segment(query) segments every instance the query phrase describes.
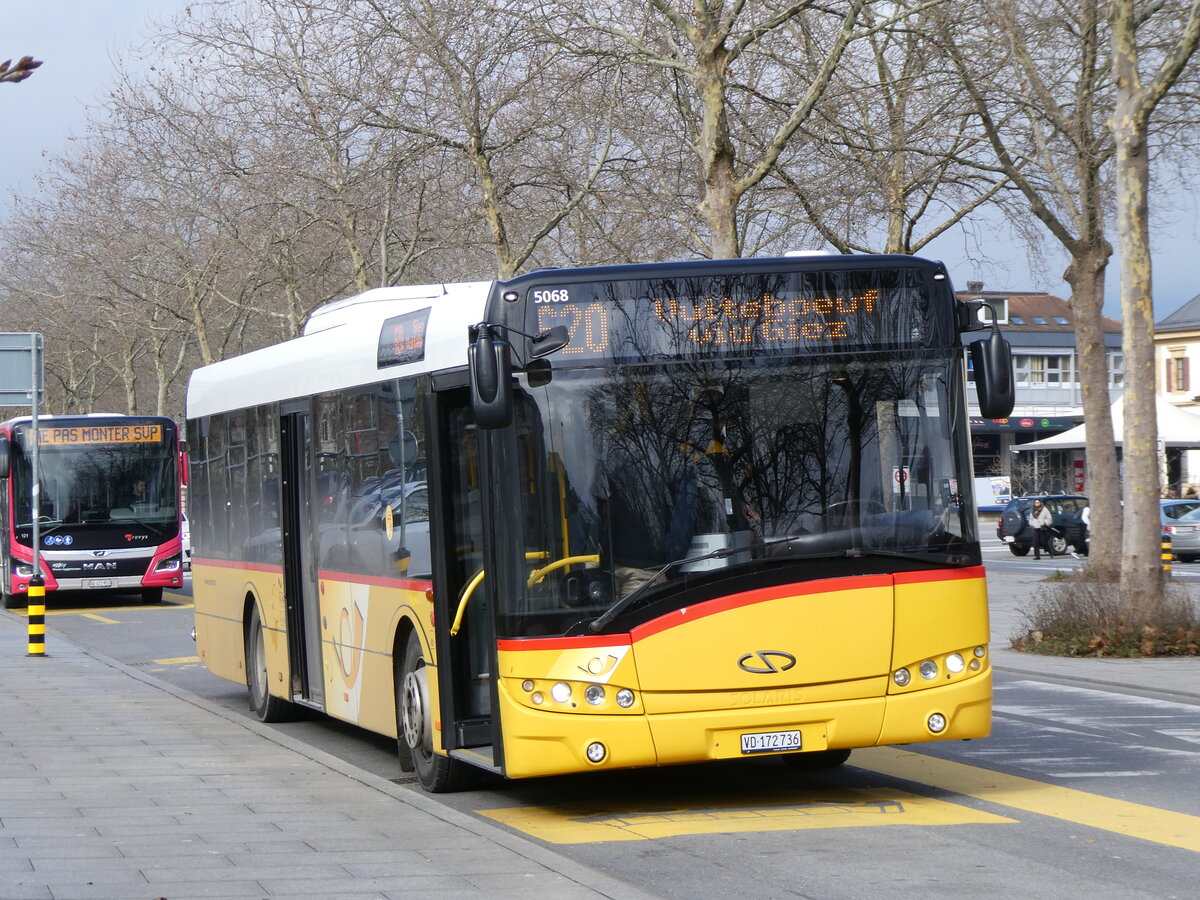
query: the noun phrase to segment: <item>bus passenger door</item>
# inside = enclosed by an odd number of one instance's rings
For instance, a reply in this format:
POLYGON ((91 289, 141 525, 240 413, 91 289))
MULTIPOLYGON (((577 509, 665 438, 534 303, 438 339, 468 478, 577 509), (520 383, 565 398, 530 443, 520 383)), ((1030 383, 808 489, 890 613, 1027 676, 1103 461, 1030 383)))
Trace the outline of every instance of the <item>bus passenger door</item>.
POLYGON ((501 765, 497 722, 493 714, 495 699, 496 646, 491 597, 493 589, 485 569, 485 531, 483 467, 479 451, 483 433, 475 427, 466 388, 433 392, 434 444, 427 455, 430 467, 431 522, 437 530, 434 565, 437 677, 442 745, 455 756, 464 756, 497 770, 501 765), (459 629, 455 635, 449 634, 464 596, 469 590, 459 629))
POLYGON ((317 560, 314 541, 316 490, 311 405, 307 400, 281 405, 282 527, 284 586, 292 680, 291 699, 322 706, 324 699, 317 560))

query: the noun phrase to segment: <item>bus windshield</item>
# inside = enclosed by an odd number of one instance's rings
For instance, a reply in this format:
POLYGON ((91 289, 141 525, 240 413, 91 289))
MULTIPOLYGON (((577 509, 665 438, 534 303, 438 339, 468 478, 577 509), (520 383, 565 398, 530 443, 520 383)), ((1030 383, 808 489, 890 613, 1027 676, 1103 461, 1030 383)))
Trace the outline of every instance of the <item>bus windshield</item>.
POLYGON ((976 524, 961 493, 971 483, 965 438, 956 425, 961 402, 952 379, 960 358, 950 349, 813 356, 780 360, 731 360, 554 371, 548 383, 522 391, 517 405, 522 475, 528 591, 508 621, 513 633, 561 632, 636 591, 650 599, 728 575, 817 560, 887 556, 893 570, 897 555, 950 566, 979 564, 976 524))
MULTIPOLYGON (((80 428, 69 431, 42 424, 40 431, 39 463, 41 478, 39 507, 42 535, 49 537, 56 533, 63 535, 141 525, 159 542, 178 534, 178 504, 175 454, 172 441, 162 425, 145 426, 145 433, 127 434, 118 436, 98 430, 94 440, 80 428)), ((14 521, 18 539, 28 544, 32 524, 31 495, 32 461, 28 426, 21 426, 13 443, 13 481, 14 521)))

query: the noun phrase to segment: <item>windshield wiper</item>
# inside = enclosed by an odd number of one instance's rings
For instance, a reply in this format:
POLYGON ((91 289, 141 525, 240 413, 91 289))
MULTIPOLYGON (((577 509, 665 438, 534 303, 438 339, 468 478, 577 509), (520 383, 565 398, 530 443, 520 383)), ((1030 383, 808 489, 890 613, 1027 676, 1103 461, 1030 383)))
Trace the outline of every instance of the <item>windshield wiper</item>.
POLYGON ((702 555, 672 560, 661 567, 646 581, 630 593, 619 599, 595 619, 588 624, 588 629, 593 633, 598 633, 618 615, 646 593, 663 576, 674 568, 687 564, 716 559, 720 559, 794 541, 795 537, 787 537, 736 547, 722 547, 702 555))
POLYGON ((933 553, 925 551, 918 551, 883 549, 857 547, 849 549, 845 552, 846 557, 858 558, 872 556, 907 559, 946 565, 963 566, 974 561, 966 553, 933 553))
POLYGON ((138 518, 128 518, 130 519, 113 520, 114 525, 118 523, 123 525, 128 524, 139 526, 149 531, 155 536, 160 538, 163 537, 165 530, 165 524, 158 524, 156 525, 138 518))

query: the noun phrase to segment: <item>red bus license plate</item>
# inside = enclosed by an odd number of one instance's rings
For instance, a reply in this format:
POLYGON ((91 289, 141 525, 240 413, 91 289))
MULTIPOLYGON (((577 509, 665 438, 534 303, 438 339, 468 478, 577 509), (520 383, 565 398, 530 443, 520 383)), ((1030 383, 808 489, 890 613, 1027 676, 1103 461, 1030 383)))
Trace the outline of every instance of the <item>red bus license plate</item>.
POLYGON ((797 730, 741 734, 741 749, 743 754, 770 752, 793 751, 801 749, 801 732, 797 730))

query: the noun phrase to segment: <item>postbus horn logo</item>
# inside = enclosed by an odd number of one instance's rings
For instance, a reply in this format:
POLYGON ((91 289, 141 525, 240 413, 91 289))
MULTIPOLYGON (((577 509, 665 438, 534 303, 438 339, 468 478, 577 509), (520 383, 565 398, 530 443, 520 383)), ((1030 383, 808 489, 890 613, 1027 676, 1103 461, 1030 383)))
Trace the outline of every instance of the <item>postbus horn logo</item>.
POLYGON ((797 660, 792 654, 782 651, 755 651, 744 655, 738 660, 738 666, 745 671, 755 674, 776 674, 790 669, 796 665, 797 660))

